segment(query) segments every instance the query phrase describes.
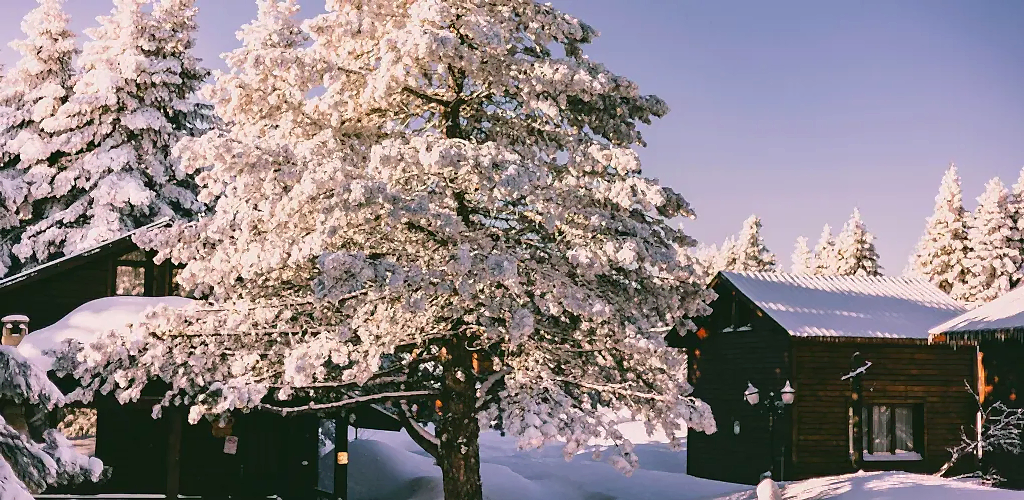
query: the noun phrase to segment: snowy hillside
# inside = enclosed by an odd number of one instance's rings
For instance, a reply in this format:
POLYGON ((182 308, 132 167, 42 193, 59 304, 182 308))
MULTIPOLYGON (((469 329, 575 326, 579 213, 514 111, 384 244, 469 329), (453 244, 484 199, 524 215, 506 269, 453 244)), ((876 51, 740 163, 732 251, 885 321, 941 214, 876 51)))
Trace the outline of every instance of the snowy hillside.
MULTIPOLYGON (((720 482, 686 476, 686 451, 674 452, 657 439, 643 439, 642 427, 627 423, 623 433, 635 439, 642 466, 630 478, 620 474, 611 466, 588 455, 580 455, 570 462, 565 461, 559 448, 552 447, 526 452, 516 450, 514 439, 491 432, 481 434, 482 475, 486 500, 755 500, 756 496, 752 486, 720 482)), ((350 493, 352 500, 443 500, 439 468, 403 433, 361 430, 358 439, 350 443, 350 493)), ((983 487, 971 483, 905 473, 877 472, 823 478, 793 483, 783 489, 786 500, 915 500, 919 499, 940 500, 976 499, 981 500, 1020 500, 1024 493, 983 487)))

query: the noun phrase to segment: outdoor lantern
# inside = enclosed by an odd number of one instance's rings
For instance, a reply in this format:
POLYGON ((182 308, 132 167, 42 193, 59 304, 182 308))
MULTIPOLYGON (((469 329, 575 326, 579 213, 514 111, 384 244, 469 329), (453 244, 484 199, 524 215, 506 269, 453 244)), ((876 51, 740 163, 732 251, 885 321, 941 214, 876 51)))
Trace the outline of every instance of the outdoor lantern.
POLYGON ((757 405, 759 401, 759 391, 748 380, 748 387, 744 393, 744 397, 747 402, 752 406, 757 405))
POLYGON ((781 398, 784 404, 789 405, 793 404, 795 397, 795 389, 793 389, 788 379, 784 387, 781 391, 781 398))
POLYGON ((29 317, 22 315, 8 315, 0 319, 3 325, 2 336, 2 345, 18 346, 28 332, 28 327, 29 317))

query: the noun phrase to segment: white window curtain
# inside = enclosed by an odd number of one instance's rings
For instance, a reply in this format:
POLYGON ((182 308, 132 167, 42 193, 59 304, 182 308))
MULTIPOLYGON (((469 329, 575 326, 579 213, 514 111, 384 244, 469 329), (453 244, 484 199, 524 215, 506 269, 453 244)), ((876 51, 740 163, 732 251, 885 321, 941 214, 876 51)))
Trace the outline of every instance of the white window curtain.
POLYGON ((872 407, 872 442, 871 453, 888 452, 891 448, 891 408, 887 406, 880 405, 872 407))
POLYGON ((897 453, 914 451, 913 413, 911 408, 907 407, 898 407, 894 409, 895 423, 895 450, 897 453))

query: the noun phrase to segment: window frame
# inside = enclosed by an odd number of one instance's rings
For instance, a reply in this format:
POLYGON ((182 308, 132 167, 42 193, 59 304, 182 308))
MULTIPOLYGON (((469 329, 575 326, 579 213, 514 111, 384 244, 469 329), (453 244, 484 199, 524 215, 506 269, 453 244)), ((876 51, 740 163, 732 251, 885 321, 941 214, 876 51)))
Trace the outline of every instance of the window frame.
POLYGON ((153 261, 154 252, 145 251, 141 249, 136 249, 118 256, 114 259, 111 267, 111 279, 110 296, 135 296, 118 294, 117 285, 118 268, 143 269, 143 292, 141 296, 149 297, 154 296, 155 282, 155 265, 153 261), (139 260, 128 257, 136 253, 141 253, 145 260, 139 260))
POLYGON ((924 403, 919 401, 886 401, 866 401, 862 406, 861 424, 862 428, 862 455, 866 461, 921 461, 925 459, 925 434, 924 403), (911 414, 912 436, 913 450, 897 453, 896 417, 897 409, 909 409, 911 414), (889 443, 889 450, 873 450, 874 438, 874 424, 873 413, 875 407, 885 407, 889 409, 888 439, 889 443))

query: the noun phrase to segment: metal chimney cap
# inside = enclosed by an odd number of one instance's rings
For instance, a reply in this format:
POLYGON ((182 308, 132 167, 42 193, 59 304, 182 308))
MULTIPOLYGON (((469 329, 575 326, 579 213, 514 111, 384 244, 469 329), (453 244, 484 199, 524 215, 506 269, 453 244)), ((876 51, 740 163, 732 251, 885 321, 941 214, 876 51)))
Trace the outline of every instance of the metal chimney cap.
POLYGON ((28 323, 29 319, 27 316, 19 314, 8 315, 0 318, 0 322, 7 323, 28 323))

